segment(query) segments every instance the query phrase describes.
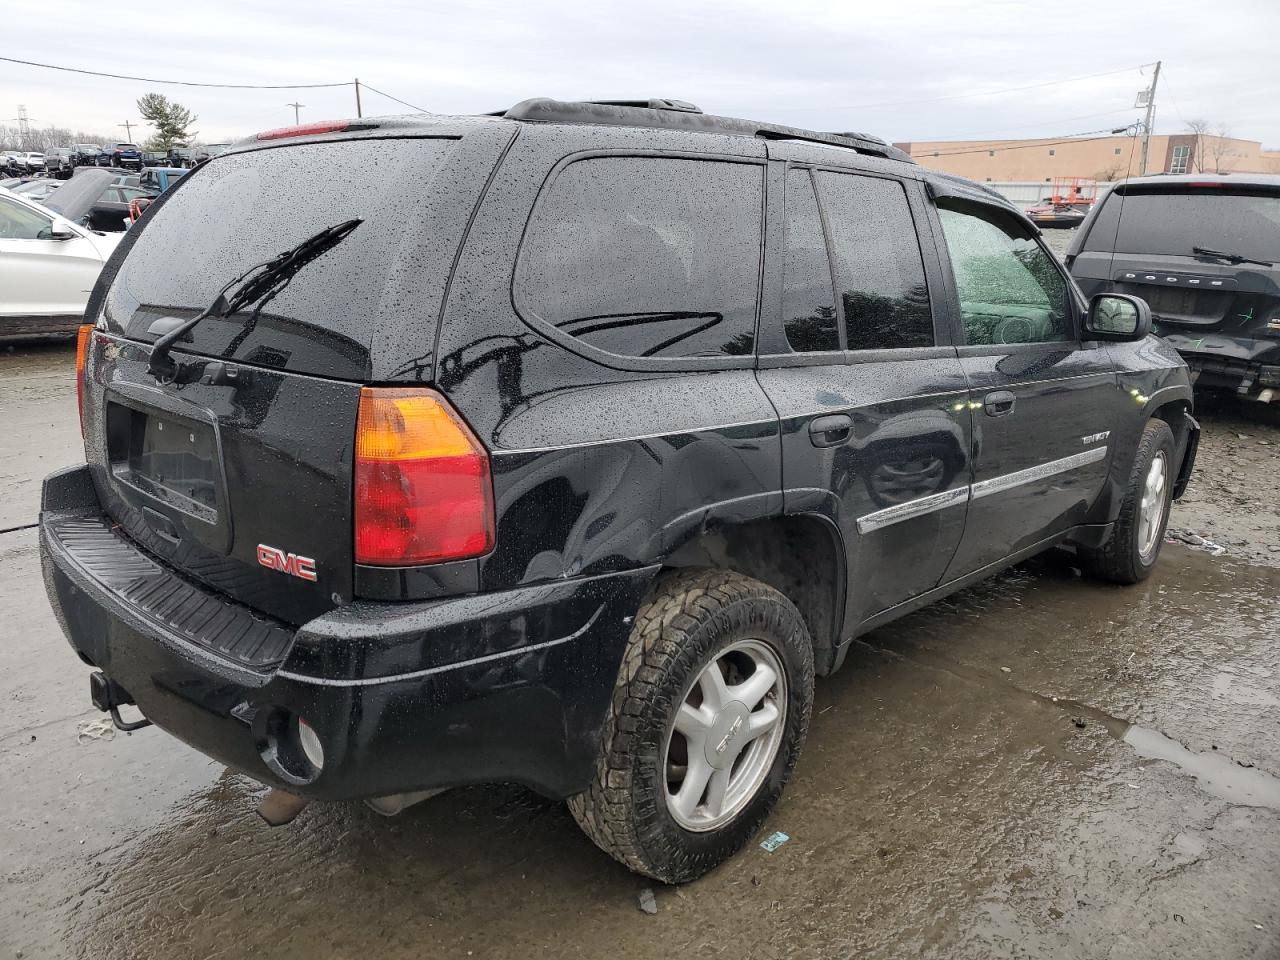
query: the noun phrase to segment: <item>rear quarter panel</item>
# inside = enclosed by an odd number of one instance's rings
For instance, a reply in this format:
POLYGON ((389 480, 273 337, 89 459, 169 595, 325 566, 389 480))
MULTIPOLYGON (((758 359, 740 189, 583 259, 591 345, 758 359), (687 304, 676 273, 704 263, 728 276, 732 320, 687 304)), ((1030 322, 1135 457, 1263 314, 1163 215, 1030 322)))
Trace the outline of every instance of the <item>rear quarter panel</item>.
POLYGON ((717 152, 764 160, 764 145, 751 139, 620 128, 525 126, 498 170, 473 225, 454 277, 436 352, 435 380, 491 451, 498 519, 496 549, 479 564, 482 590, 650 564, 707 524, 777 515, 781 509, 780 445, 776 413, 758 384, 749 357, 732 370, 645 373, 612 368, 549 342, 521 319, 512 303, 512 274, 524 228, 538 194, 557 161, 584 150, 717 152))

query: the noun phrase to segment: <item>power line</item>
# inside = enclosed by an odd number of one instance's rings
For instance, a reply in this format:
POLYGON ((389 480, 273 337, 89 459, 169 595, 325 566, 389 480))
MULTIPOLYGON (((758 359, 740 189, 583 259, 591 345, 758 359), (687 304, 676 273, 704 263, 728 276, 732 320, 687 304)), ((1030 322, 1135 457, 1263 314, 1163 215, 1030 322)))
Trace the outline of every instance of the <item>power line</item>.
POLYGON ((1184 125, 1189 126, 1189 123, 1181 111, 1177 101, 1173 93, 1168 78, 1166 67, 1164 76, 1166 92, 1169 94, 1170 99, 1173 104, 1175 112, 1184 125))
POLYGON ((0 61, 73 73, 158 84, 179 85, 193 87, 235 89, 306 89, 343 87, 352 85, 351 81, 333 83, 265 85, 210 83, 175 80, 167 80, 109 73, 85 69, 55 65, 0 56, 0 61))
POLYGON ((393 96, 373 87, 366 82, 361 82, 361 86, 384 97, 421 113, 432 113, 432 111, 427 110, 393 96))
POLYGON ((925 137, 913 138, 911 142, 934 142, 950 140, 963 140, 984 134, 1022 130, 1060 124, 1080 120, 1114 115, 1122 112, 1129 113, 1133 108, 1127 107, 1093 114, 1054 119, 1036 123, 1009 127, 995 128, 963 134, 951 134, 939 137, 925 137))
POLYGON ((1150 64, 1141 64, 1121 69, 1094 74, 1041 82, 989 91, 949 95, 938 97, 849 106, 845 105, 841 109, 866 109, 927 103, 991 96, 1021 91, 1127 73, 1150 64))
POLYGON ((996 146, 985 146, 979 149, 952 151, 926 151, 918 153, 910 153, 911 157, 940 157, 993 152, 1000 152, 1073 143, 1081 143, 1110 138, 1121 135, 1108 130, 1099 130, 1066 136, 1062 139, 1049 139, 1037 140, 1032 143, 1006 147, 996 146), (1094 137, 1090 134, 1101 134, 1094 137))

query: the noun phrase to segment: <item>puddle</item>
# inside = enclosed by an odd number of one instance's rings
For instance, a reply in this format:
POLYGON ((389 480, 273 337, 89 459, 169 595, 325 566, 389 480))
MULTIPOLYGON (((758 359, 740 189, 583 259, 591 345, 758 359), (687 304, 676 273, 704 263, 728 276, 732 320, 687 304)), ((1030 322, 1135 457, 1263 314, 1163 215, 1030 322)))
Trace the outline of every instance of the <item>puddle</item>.
POLYGON ((1258 769, 1242 767, 1227 757, 1212 753, 1197 753, 1156 731, 1135 725, 1129 727, 1121 739, 1141 757, 1168 761, 1196 780, 1199 786, 1210 794, 1235 804, 1264 807, 1280 812, 1280 780, 1258 769))
POLYGON ((1221 672, 1212 680, 1212 688, 1215 696, 1224 698, 1236 704, 1244 706, 1273 706, 1280 707, 1280 698, 1256 687, 1242 683, 1234 673, 1221 672))
MULTIPOLYGON (((1142 758, 1168 761, 1196 781, 1205 792, 1231 803, 1280 810, 1280 779, 1254 767, 1243 767, 1222 753, 1197 753, 1155 730, 1136 725, 1089 704, 1069 698, 1051 697, 1010 684, 987 671, 947 659, 941 659, 917 652, 912 656, 857 640, 859 646, 891 658, 907 660, 921 667, 945 672, 988 689, 996 689, 1003 697, 1016 697, 1058 710, 1069 716, 1089 719, 1102 726, 1111 736, 1132 748, 1142 758)), ((1215 692, 1247 705, 1268 706, 1280 703, 1275 697, 1256 688, 1241 684, 1233 674, 1221 673, 1214 683, 1215 692)))

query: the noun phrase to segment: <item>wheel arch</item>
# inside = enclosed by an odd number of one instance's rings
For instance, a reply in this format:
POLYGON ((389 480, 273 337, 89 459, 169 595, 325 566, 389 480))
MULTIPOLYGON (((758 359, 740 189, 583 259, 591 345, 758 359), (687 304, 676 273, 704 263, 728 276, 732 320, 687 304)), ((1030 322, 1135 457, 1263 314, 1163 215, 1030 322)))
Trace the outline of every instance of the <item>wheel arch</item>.
POLYGON ((1176 482, 1173 499, 1179 499, 1189 479, 1198 442, 1199 426, 1192 416, 1193 396, 1189 385, 1176 385, 1159 389, 1150 398, 1144 408, 1148 420, 1161 420, 1167 424, 1174 436, 1176 465, 1175 472, 1176 482))
POLYGON ((661 562, 666 569, 700 567, 731 570, 759 580, 778 590, 797 607, 810 633, 814 651, 816 672, 823 676, 831 672, 844 625, 847 560, 840 531, 829 518, 814 514, 796 514, 714 525, 696 531, 670 550, 661 562))

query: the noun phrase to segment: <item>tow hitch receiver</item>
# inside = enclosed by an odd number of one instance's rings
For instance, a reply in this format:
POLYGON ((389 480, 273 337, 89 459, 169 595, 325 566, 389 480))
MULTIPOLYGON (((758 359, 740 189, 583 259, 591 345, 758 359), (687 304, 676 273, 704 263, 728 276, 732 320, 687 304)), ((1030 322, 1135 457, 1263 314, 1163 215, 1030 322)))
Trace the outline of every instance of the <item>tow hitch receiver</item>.
POLYGON ((151 726, 152 722, 145 718, 132 722, 124 721, 119 712, 119 706, 133 704, 133 700, 123 688, 98 670, 90 675, 90 694, 92 703, 100 710, 109 713, 115 727, 125 732, 129 732, 151 726))

